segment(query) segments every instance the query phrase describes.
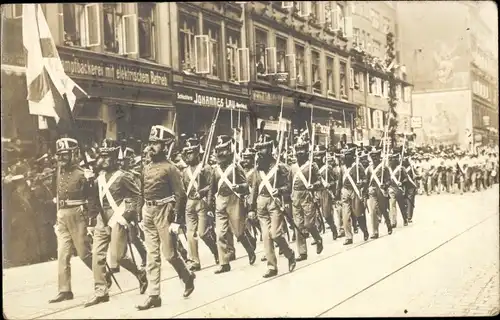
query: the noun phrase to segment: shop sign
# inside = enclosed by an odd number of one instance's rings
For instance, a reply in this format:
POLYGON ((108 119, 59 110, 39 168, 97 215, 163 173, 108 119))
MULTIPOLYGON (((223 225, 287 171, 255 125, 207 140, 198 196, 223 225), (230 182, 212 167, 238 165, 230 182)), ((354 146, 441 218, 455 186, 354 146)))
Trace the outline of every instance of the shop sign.
POLYGON ((208 107, 236 109, 240 109, 247 110, 248 108, 247 103, 241 100, 230 98, 222 94, 214 93, 207 94, 203 92, 190 89, 182 89, 178 88, 176 93, 177 103, 186 103, 204 107, 208 107))
POLYGON ((325 125, 317 124, 315 124, 315 129, 317 133, 325 134, 329 134, 330 130, 330 127, 325 125))
POLYGON ((287 131, 287 127, 291 121, 284 119, 280 122, 281 121, 271 120, 257 119, 257 126, 260 127, 262 122, 266 123, 265 124, 264 130, 275 131, 287 131))
POLYGON ((411 117, 411 128, 415 129, 422 128, 422 117, 413 116, 415 117, 411 117))
POLYGON ((104 82, 110 81, 122 84, 153 86, 161 88, 169 87, 169 80, 170 72, 158 70, 144 65, 139 66, 132 62, 116 60, 116 62, 100 57, 89 57, 72 55, 60 52, 60 57, 64 70, 68 76, 79 78, 88 78, 104 82))
POLYGON ((289 96, 284 96, 284 95, 272 92, 268 92, 257 90, 253 90, 252 93, 252 99, 254 102, 271 105, 280 106, 281 106, 281 101, 283 97, 283 105, 289 107, 294 105, 294 98, 289 96))

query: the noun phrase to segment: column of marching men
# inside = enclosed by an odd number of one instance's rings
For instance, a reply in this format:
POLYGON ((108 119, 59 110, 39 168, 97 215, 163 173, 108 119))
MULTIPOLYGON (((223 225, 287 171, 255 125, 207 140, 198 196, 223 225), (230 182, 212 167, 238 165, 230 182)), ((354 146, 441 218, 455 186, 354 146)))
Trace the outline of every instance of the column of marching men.
POLYGON ((257 237, 263 242, 264 254, 260 260, 267 263, 263 277, 269 278, 278 275, 278 257, 283 256, 288 261, 288 272, 292 272, 298 262, 308 259, 307 239, 311 236, 318 255, 326 245, 344 236, 344 245, 353 244, 353 236, 361 229, 364 241, 378 238, 381 231, 391 234, 397 226, 399 211, 405 226, 414 220, 415 195, 423 190, 428 193, 454 189, 457 184, 460 192, 479 190, 498 182, 498 154, 490 154, 470 159, 458 152, 451 156, 441 155, 432 160, 423 150, 408 150, 404 148, 366 147, 345 143, 340 147, 316 144, 306 129, 297 134, 295 140, 289 144, 280 134, 277 142, 263 132, 253 147, 238 153, 237 140, 227 135, 218 136, 212 153, 213 127, 204 141, 196 135, 184 137, 181 153, 174 154, 175 134, 171 129, 158 125, 152 127, 147 146, 140 156, 111 139, 104 140, 95 159, 86 158, 79 164, 78 142, 71 138, 61 138, 56 143, 58 161, 57 178, 57 223, 55 227, 58 240, 58 294, 50 303, 73 299, 70 260, 73 247, 94 276, 94 295, 85 303, 86 307, 109 301, 108 291, 114 282, 119 286, 114 275, 124 269, 136 276, 141 295, 147 292, 148 298, 136 308, 142 310, 161 306, 160 287, 161 254, 169 262, 185 285, 183 296, 187 297, 194 291, 196 274, 207 261, 201 261, 199 253, 200 238, 212 253, 217 267, 215 274, 230 272, 235 256, 234 237, 246 251, 250 265, 255 264, 257 237), (326 228, 331 230, 332 241, 324 239, 326 228), (290 236, 297 246, 293 249, 289 246, 290 236), (187 249, 179 240, 185 234, 187 249), (387 230, 380 231, 379 224, 383 221, 387 230), (134 250, 141 256, 136 260, 134 250))

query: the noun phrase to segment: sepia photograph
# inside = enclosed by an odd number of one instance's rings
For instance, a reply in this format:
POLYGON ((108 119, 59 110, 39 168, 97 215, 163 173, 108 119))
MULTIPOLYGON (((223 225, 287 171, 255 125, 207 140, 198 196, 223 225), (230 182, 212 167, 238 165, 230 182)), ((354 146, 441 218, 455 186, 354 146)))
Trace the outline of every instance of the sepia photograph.
POLYGON ((1 4, 1 109, 3 318, 8 319, 77 319, 367 317, 425 317, 498 316, 500 312, 500 259, 498 6, 494 1, 284 1, 55 3, 1 4))

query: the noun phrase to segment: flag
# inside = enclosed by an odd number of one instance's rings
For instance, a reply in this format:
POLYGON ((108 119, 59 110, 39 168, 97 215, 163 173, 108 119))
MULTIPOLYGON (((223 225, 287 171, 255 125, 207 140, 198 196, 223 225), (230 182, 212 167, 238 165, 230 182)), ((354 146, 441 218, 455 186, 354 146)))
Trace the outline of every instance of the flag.
POLYGON ((40 4, 23 4, 22 30, 23 42, 27 57, 26 75, 28 96, 29 110, 30 114, 54 118, 58 125, 58 127, 72 123, 72 112, 74 108, 76 100, 81 97, 85 97, 86 93, 73 81, 65 73, 54 42, 42 10, 40 4))

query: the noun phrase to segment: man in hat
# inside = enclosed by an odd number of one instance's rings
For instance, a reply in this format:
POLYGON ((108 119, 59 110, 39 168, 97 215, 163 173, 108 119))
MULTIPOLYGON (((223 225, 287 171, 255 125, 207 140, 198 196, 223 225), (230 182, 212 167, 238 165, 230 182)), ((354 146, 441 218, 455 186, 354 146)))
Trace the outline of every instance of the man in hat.
POLYGON ((392 228, 390 218, 387 209, 387 188, 390 178, 390 174, 388 168, 381 160, 381 150, 375 150, 370 151, 369 155, 372 162, 368 167, 366 172, 368 180, 368 196, 367 205, 371 220, 372 228, 372 234, 371 238, 375 239, 379 237, 379 216, 383 216, 388 230, 388 234, 392 234, 392 228))
POLYGON ((175 226, 173 222, 181 223, 185 214, 186 193, 182 181, 182 175, 173 162, 167 159, 167 154, 171 145, 175 140, 175 132, 161 125, 156 125, 151 128, 149 139, 151 154, 151 162, 144 167, 143 177, 144 185, 144 204, 142 212, 142 221, 144 229, 147 252, 147 270, 149 282, 149 296, 143 304, 136 307, 140 310, 144 310, 161 306, 160 290, 161 268, 160 246, 166 260, 171 264, 185 285, 183 296, 187 298, 194 290, 194 284, 195 274, 188 270, 186 263, 180 256, 176 248, 176 236, 172 235, 171 228, 175 226))
POLYGON ((333 203, 336 192, 335 188, 337 184, 338 175, 334 171, 331 163, 333 159, 328 158, 328 162, 326 157, 330 157, 327 153, 326 147, 322 145, 316 145, 313 158, 319 169, 319 173, 322 186, 318 193, 321 208, 321 212, 332 233, 333 240, 337 239, 338 235, 333 212, 333 203))
MULTIPOLYGON (((254 183, 255 177, 256 154, 256 150, 252 148, 246 148, 241 155, 241 159, 240 164, 244 170, 248 185, 250 194, 245 198, 245 202, 246 208, 251 208, 251 199, 250 195, 252 192, 252 187, 254 183)), ((249 231, 254 233, 254 237, 258 236, 257 235, 257 231, 259 231, 260 237, 260 241, 263 240, 261 231, 260 224, 256 216, 247 218, 247 227, 249 231)))
MULTIPOLYGON (((127 250, 131 248, 131 241, 129 233, 131 222, 135 220, 140 204, 140 188, 137 184, 135 178, 129 173, 119 169, 118 161, 119 151, 119 146, 117 142, 111 139, 105 139, 99 149, 99 159, 102 171, 97 179, 97 186, 102 209, 101 213, 98 217, 93 236, 93 253, 92 260, 95 294, 83 307, 87 307, 109 301, 108 288, 106 282, 106 270, 108 247, 110 248, 109 268, 111 272, 118 273, 121 266, 133 274, 138 280, 141 295, 145 292, 148 284, 145 270, 139 270, 134 260, 127 254, 127 250)), ((134 254, 129 252, 130 256, 134 254)))
MULTIPOLYGON (((118 163, 119 167, 125 172, 130 173, 142 194, 142 178, 140 166, 138 159, 135 155, 135 151, 129 147, 124 148, 119 150, 118 163)), ((146 265, 147 254, 145 246, 141 238, 141 233, 144 238, 143 232, 140 228, 139 224, 141 212, 140 208, 142 208, 142 198, 141 196, 140 202, 137 208, 139 208, 137 215, 134 215, 134 219, 130 222, 131 231, 130 229, 131 241, 137 250, 141 258, 141 268, 144 268, 146 265)))
POLYGON ((342 203, 342 209, 343 221, 346 239, 343 245, 349 245, 353 243, 353 238, 351 222, 352 216, 357 223, 363 232, 364 240, 368 241, 369 235, 366 224, 366 219, 363 197, 361 190, 366 187, 366 176, 364 170, 359 163, 359 161, 355 161, 356 153, 356 147, 344 150, 343 159, 344 164, 341 170, 341 174, 337 186, 337 199, 340 199, 342 203))
POLYGON ((254 146, 258 153, 256 171, 254 175, 251 197, 251 211, 256 212, 262 228, 264 247, 268 269, 263 278, 269 278, 278 275, 277 259, 274 248, 274 242, 278 245, 280 252, 282 252, 288 260, 290 272, 294 270, 296 264, 295 259, 295 253, 290 248, 287 242, 283 236, 283 225, 285 222, 280 196, 289 192, 288 187, 288 172, 285 166, 272 157, 273 141, 269 135, 263 134, 254 146))
MULTIPOLYGON (((56 152, 58 163, 58 174, 53 178, 57 179, 57 222, 55 229, 58 241, 58 267, 59 271, 58 282, 59 295, 49 301, 50 304, 73 299, 73 294, 71 288, 71 266, 70 261, 72 254, 72 248, 74 247, 79 257, 89 269, 92 269, 92 258, 90 240, 87 235, 88 219, 94 216, 98 213, 97 200, 97 195, 94 191, 93 187, 92 172, 83 170, 78 164, 78 145, 77 141, 71 138, 62 138, 56 141, 56 152)), ((111 279, 108 277, 104 279, 107 286, 111 286, 111 279)))
POLYGON ((215 210, 208 206, 213 204, 212 182, 213 174, 210 166, 201 161, 200 152, 201 146, 198 137, 195 135, 186 139, 184 143, 183 154, 187 166, 183 171, 183 183, 186 190, 187 197, 186 208, 186 218, 188 249, 190 260, 194 262, 190 267, 190 271, 197 271, 201 270, 201 265, 198 248, 198 238, 201 238, 208 247, 214 256, 216 263, 218 263, 218 252, 216 240, 216 236, 213 224, 211 225, 210 218, 207 213, 215 210))
POLYGON ((299 255, 296 261, 302 261, 307 260, 307 245, 305 235, 307 231, 313 238, 316 243, 316 251, 319 255, 323 250, 323 241, 315 224, 316 218, 314 203, 313 192, 321 188, 321 182, 319 178, 319 171, 318 167, 314 162, 310 162, 308 158, 309 154, 308 149, 311 148, 305 133, 303 133, 294 146, 297 162, 290 167, 291 177, 289 181, 291 193, 292 205, 292 210, 295 224, 298 229, 296 235, 296 241, 299 255))
POLYGON ((401 214, 403 218, 404 226, 407 226, 408 222, 406 210, 406 205, 404 197, 404 192, 403 188, 407 180, 407 176, 406 171, 400 163, 400 158, 401 154, 399 149, 395 149, 391 155, 389 155, 389 170, 390 174, 389 199, 389 212, 391 220, 392 228, 397 228, 397 206, 399 207, 401 214))
POLYGON ((219 274, 231 271, 230 263, 231 253, 228 249, 230 245, 228 242, 228 230, 231 229, 233 234, 246 250, 251 265, 255 262, 256 258, 255 251, 256 241, 246 228, 246 214, 244 198, 249 192, 247 181, 243 168, 239 164, 234 161, 234 142, 231 136, 224 135, 217 136, 217 142, 215 149, 217 156, 217 164, 214 169, 213 190, 215 194, 215 211, 217 231, 217 237, 220 266, 214 273, 219 274))

